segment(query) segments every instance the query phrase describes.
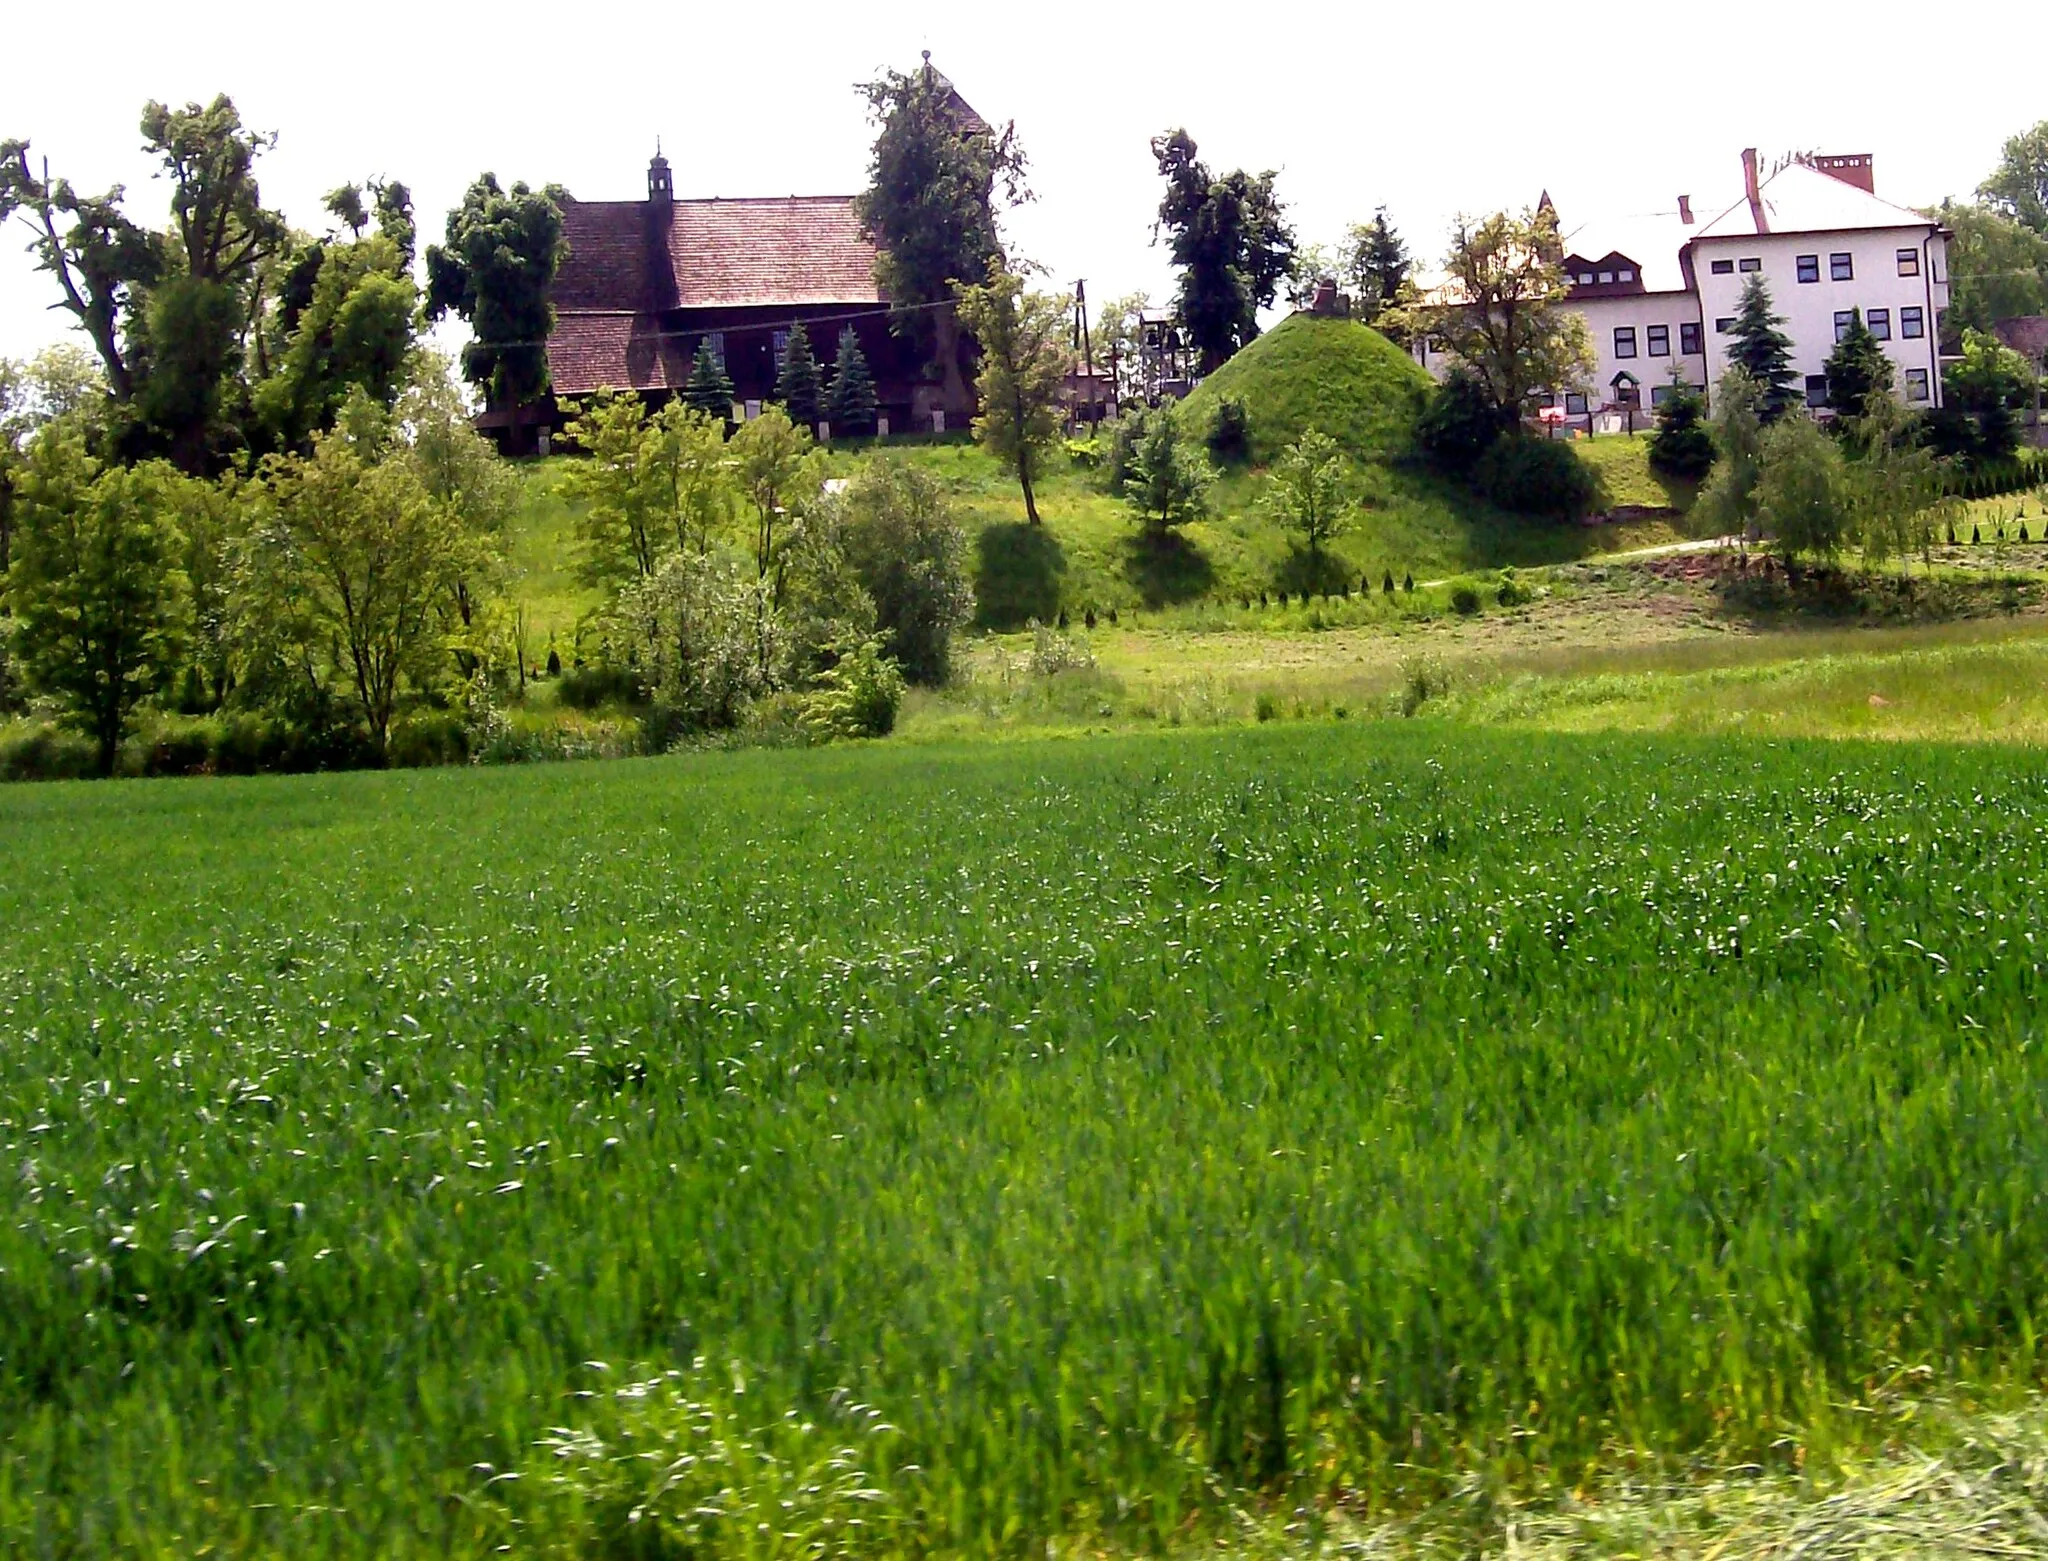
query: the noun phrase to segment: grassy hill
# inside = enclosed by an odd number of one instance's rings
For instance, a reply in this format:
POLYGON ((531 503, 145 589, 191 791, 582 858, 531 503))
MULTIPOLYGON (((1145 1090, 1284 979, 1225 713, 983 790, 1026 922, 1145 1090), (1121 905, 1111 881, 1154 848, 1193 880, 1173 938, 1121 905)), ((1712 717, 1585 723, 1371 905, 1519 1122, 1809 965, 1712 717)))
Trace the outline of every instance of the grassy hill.
POLYGON ((1359 461, 1387 462, 1405 453, 1432 380, 1401 348, 1376 331, 1354 321, 1295 314, 1253 342, 1203 382, 1186 402, 1196 427, 1205 427, 1223 398, 1242 399, 1248 410, 1254 463, 1267 464, 1311 426, 1332 437, 1359 461))

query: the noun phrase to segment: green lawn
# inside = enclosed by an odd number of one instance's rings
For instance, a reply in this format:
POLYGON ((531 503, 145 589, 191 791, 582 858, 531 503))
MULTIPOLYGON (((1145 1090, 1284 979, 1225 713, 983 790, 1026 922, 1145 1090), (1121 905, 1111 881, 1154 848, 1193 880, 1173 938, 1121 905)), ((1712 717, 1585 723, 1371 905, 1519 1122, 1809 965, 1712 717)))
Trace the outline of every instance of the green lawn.
POLYGON ((2037 760, 2015 749, 1498 733, 1416 720, 963 747, 908 744, 485 770, 7 788, 0 813, 0 1554, 144 1557, 1025 1555, 1159 1549, 1233 1534, 1231 1511, 1480 1512, 1613 1478, 1685 1482, 1738 1464, 1815 1478, 1879 1449, 1907 1403, 1937 1392, 1995 1406, 2037 1385, 2048 1284, 2048 1069, 2034 928, 2048 842, 2037 760))

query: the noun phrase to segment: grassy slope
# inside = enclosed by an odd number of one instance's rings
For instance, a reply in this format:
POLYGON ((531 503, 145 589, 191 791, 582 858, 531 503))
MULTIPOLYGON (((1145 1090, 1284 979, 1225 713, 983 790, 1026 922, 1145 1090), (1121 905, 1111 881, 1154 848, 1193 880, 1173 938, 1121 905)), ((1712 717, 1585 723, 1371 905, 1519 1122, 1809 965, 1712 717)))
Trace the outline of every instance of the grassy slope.
POLYGON ((1384 463, 1404 454, 1432 383, 1426 371, 1389 339, 1358 322, 1294 314, 1260 337, 1207 378, 1186 402, 1193 427, 1207 427, 1219 402, 1226 397, 1242 400, 1247 407, 1255 463, 1269 463, 1311 426, 1333 438, 1358 461, 1384 463))
MULTIPOLYGON (((1032 617, 1051 622, 1064 606, 1076 618, 1088 608, 1124 610, 1303 588, 1309 573, 1297 547, 1263 506, 1267 478, 1259 471, 1226 472, 1213 494, 1210 518, 1186 527, 1179 543, 1162 551, 1142 544, 1129 509, 1061 456, 1038 492, 1044 527, 1027 526, 1016 482, 979 449, 955 440, 893 447, 888 454, 931 471, 953 492, 974 539, 981 627, 1016 628, 1032 617)), ((1601 528, 1555 527, 1499 513, 1453 485, 1411 469, 1370 464, 1360 472, 1358 523, 1330 549, 1337 569, 1355 589, 1361 576, 1429 579, 1476 569, 1558 562, 1680 539, 1682 528, 1657 520, 1601 528)), ((566 456, 522 466, 529 492, 510 543, 513 594, 530 604, 543 650, 549 628, 567 645, 577 617, 596 601, 573 578, 573 516, 559 486, 566 456)), ((1638 441, 1604 441, 1603 457, 1636 488, 1649 481, 1638 441)), ((875 457, 871 451, 841 448, 834 459, 842 474, 875 457)))

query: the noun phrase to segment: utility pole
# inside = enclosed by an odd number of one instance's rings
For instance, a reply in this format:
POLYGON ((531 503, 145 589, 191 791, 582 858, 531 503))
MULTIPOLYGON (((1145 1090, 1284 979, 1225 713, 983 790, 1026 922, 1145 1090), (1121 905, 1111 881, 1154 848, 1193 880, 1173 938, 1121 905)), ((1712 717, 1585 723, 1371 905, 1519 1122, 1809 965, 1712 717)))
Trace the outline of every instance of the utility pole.
POLYGON ((1084 369, 1083 382, 1087 389, 1089 422, 1099 424, 1101 409, 1095 390, 1092 353, 1092 341, 1085 290, 1085 279, 1078 279, 1075 284, 1074 340, 1073 348, 1081 357, 1084 369))

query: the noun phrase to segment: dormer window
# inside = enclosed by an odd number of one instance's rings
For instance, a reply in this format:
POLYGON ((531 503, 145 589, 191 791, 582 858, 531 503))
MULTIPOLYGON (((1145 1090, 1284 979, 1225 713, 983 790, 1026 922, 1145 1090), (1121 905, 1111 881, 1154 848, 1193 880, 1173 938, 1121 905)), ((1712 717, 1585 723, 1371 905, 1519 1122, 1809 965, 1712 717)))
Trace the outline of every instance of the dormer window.
POLYGON ((1595 284, 1595 275, 1591 272, 1582 272, 1577 277, 1578 284, 1584 286, 1590 286, 1595 284))
POLYGON ((1615 281, 1615 274, 1611 271, 1602 271, 1598 273, 1598 281, 1602 284, 1609 284, 1615 281))
POLYGON ((1617 280, 1624 283, 1635 281, 1635 274, 1633 270, 1624 268, 1617 271, 1617 280))

